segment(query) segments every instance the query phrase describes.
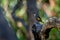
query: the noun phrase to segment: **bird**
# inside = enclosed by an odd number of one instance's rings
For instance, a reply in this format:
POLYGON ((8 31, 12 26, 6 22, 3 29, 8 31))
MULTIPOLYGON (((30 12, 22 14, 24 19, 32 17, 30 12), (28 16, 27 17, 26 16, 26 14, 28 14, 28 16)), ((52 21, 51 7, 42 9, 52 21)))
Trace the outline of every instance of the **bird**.
POLYGON ((41 40, 40 33, 43 25, 38 22, 36 22, 32 27, 32 32, 34 36, 35 40, 41 40))

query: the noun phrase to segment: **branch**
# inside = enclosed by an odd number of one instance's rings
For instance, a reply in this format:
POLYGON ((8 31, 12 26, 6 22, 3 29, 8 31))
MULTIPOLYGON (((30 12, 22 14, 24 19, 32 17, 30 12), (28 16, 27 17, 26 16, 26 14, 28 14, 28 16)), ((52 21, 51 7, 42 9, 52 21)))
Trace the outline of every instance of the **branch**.
POLYGON ((15 12, 16 10, 22 7, 23 3, 23 1, 22 0, 18 0, 18 1, 14 8, 13 7, 12 16, 15 21, 20 21, 27 30, 28 30, 28 25, 24 22, 25 21, 21 18, 16 17, 15 12))
MULTIPOLYGON (((13 9, 12 14, 11 14, 13 19, 15 20, 13 21, 17 21, 15 22, 20 21, 26 29, 27 32, 28 31, 28 26, 24 21, 22 18, 19 18, 15 16, 15 11, 20 8, 20 10, 23 4, 23 1, 22 0, 18 0, 18 1, 14 8, 13 9)), ((21 30, 23 33, 24 34, 26 35, 27 39, 28 40, 28 39, 27 35, 28 37, 28 33, 26 32, 24 33, 23 30, 21 30)))
POLYGON ((56 16, 56 15, 55 11, 48 9, 48 7, 46 3, 42 5, 42 8, 48 17, 52 17, 56 16))
POLYGON ((12 14, 15 13, 16 10, 20 8, 20 10, 23 4, 23 1, 21 0, 17 0, 17 4, 15 5, 13 9, 12 14))
POLYGON ((60 18, 54 17, 50 18, 49 18, 43 26, 43 27, 40 33, 41 36, 41 40, 45 40, 49 38, 49 33, 53 27, 54 28, 60 29, 60 18))
POLYGON ((55 0, 47 0, 45 1, 49 1, 49 5, 47 2, 43 3, 42 8, 47 15, 48 17, 52 17, 56 16, 56 14, 55 10, 53 10, 56 5, 55 2, 55 0), (50 5, 50 10, 49 8, 50 5))

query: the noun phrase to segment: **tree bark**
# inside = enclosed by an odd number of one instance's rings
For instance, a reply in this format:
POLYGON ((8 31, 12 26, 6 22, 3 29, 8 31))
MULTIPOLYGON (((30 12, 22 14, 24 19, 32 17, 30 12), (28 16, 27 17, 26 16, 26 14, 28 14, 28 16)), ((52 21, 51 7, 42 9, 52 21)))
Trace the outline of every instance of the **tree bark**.
POLYGON ((27 0, 27 12, 28 20, 28 24, 29 28, 28 26, 29 31, 28 29, 29 40, 34 40, 34 37, 32 33, 32 27, 33 25, 36 21, 36 19, 34 15, 36 15, 38 12, 38 10, 36 6, 36 0, 27 0))

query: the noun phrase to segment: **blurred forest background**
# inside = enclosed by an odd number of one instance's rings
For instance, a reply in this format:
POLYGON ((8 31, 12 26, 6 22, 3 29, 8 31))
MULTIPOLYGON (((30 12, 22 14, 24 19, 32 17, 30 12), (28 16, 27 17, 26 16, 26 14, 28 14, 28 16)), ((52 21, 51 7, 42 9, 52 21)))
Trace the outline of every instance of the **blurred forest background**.
MULTIPOLYGON (((26 40, 26 33, 27 35, 26 29, 23 24, 19 21, 15 21, 12 17, 11 14, 15 6, 18 2, 18 0, 0 0, 0 6, 5 10, 3 12, 5 17, 9 23, 13 28, 14 29, 18 39, 21 40, 26 40)), ((24 19, 22 20, 26 23, 28 23, 27 19, 28 19, 26 12, 27 6, 26 7, 27 3, 27 0, 24 0, 20 1, 24 3, 21 5, 22 7, 17 9, 15 12, 15 16, 21 19, 24 19)), ((60 40, 60 31, 59 31, 55 28, 54 28, 50 31, 48 40, 60 40)), ((42 19, 42 20, 45 24, 45 20, 46 21, 48 17, 45 13, 41 8, 40 5, 41 7, 41 2, 38 0, 37 1, 38 6, 37 4, 37 6, 39 10, 39 15, 42 19)), ((55 0, 56 4, 55 8, 54 9, 56 13, 58 18, 60 17, 60 0, 55 0)), ((42 2, 45 2, 47 0, 42 0, 42 2)), ((19 5, 20 5, 20 4, 19 3, 19 5)), ((51 8, 50 7, 50 9, 51 9, 51 8)), ((17 20, 18 20, 18 19, 17 18, 17 20)))

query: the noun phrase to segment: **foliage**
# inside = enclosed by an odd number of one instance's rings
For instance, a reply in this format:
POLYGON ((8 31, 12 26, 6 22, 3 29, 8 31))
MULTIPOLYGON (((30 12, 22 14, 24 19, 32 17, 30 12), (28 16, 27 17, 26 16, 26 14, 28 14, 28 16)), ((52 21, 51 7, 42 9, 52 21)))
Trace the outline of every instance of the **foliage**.
MULTIPOLYGON (((19 27, 17 26, 17 22, 15 22, 9 21, 11 20, 7 17, 6 17, 11 25, 14 29, 16 32, 17 36, 19 40, 25 40, 26 36, 25 38, 25 34, 24 36, 20 29, 25 30, 23 27, 25 26, 19 27)), ((56 40, 60 40, 60 31, 58 31, 58 30, 54 28, 54 30, 53 28, 49 34, 50 36, 49 35, 49 40, 56 40), (53 38, 54 38, 55 39, 53 39, 53 38)), ((25 13, 26 13, 26 7, 22 7, 22 8, 17 10, 16 12, 16 16, 21 18, 24 19, 24 20, 27 24, 27 17, 25 13)), ((15 5, 16 5, 17 1, 18 0, 9 0, 8 3, 8 10, 10 10, 10 13, 15 5)), ((60 17, 60 0, 56 0, 56 7, 54 9, 57 14, 57 17, 60 17)), ((47 18, 48 18, 44 11, 41 9, 40 8, 39 13, 39 14, 42 19, 44 23, 47 18)), ((0 4, 1 2, 0 6, 1 4, 3 6, 6 1, 4 0, 0 0, 0 4)), ((46 0, 43 0, 43 2, 46 2, 46 0)))

